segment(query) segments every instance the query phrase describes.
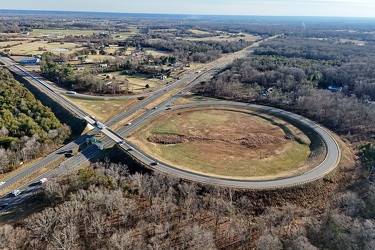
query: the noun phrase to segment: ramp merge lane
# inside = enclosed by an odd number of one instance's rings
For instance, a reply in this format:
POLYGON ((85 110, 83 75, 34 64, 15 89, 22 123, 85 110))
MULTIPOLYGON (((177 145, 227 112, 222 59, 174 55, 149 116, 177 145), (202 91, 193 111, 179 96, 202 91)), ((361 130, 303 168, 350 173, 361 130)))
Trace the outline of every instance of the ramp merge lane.
MULTIPOLYGON (((197 173, 177 168, 159 161, 156 165, 151 163, 155 162, 154 158, 144 153, 135 147, 131 143, 126 142, 121 146, 125 149, 129 150, 129 153, 154 169, 172 175, 185 179, 198 182, 217 185, 237 188, 256 189, 273 189, 289 187, 306 183, 316 180, 323 177, 337 167, 341 158, 341 152, 338 143, 331 134, 319 125, 308 119, 290 112, 270 107, 252 104, 224 101, 218 102, 209 102, 189 104, 179 106, 171 107, 172 110, 176 109, 180 109, 197 106, 217 106, 219 105, 243 107, 249 107, 281 114, 297 121, 304 125, 309 127, 319 134, 326 146, 327 150, 325 159, 317 166, 311 170, 300 175, 281 179, 256 181, 225 178, 211 176, 197 173)), ((164 109, 159 109, 150 114, 145 117, 140 117, 138 121, 134 121, 134 126, 142 123, 154 116, 166 110, 164 109)))

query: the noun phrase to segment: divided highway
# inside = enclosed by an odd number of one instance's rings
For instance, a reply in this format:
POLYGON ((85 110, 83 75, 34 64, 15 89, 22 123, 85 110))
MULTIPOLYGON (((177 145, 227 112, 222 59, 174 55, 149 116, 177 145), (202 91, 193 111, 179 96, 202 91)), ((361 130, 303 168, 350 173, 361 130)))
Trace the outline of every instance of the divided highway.
MULTIPOLYGON (((103 142, 104 147, 108 146, 114 142, 117 143, 126 150, 134 157, 149 165, 156 170, 186 179, 199 182, 239 188, 261 189, 286 187, 300 184, 312 181, 320 178, 331 171, 338 165, 341 155, 339 147, 333 137, 325 130, 316 124, 309 120, 300 116, 278 109, 256 105, 232 102, 209 102, 170 107, 179 97, 199 83, 217 73, 221 68, 235 59, 243 56, 244 52, 236 52, 209 64, 201 73, 185 73, 184 77, 160 90, 154 92, 142 101, 138 102, 135 106, 114 118, 108 121, 103 129, 99 129, 95 119, 68 101, 59 94, 63 91, 52 87, 41 77, 35 75, 7 58, 0 57, 0 60, 10 69, 23 76, 68 109, 108 136, 103 142), (325 142, 327 147, 327 155, 323 163, 312 170, 302 175, 289 178, 271 181, 249 181, 210 177, 183 170, 161 163, 151 166, 155 159, 145 154, 123 139, 123 137, 138 126, 154 116, 169 109, 179 109, 189 107, 196 105, 224 105, 228 105, 252 107, 274 112, 281 113, 299 121, 309 126, 319 133, 325 142), (116 131, 113 131, 107 127, 111 126, 128 117, 134 114, 143 108, 146 112, 135 120, 131 121, 131 125, 122 127, 116 131), (167 93, 184 85, 188 85, 179 92, 158 105, 156 109, 147 109, 145 108, 167 93)), ((71 169, 86 162, 100 151, 97 146, 92 145, 76 155, 70 158, 63 163, 25 185, 19 188, 23 191, 22 197, 26 197, 34 192, 40 186, 34 185, 40 178, 57 176, 65 173, 71 169)), ((6 185, 0 186, 0 191, 10 185, 15 183, 31 173, 36 171, 61 155, 61 152, 74 148, 85 142, 89 135, 79 138, 67 145, 49 155, 44 159, 31 166, 26 170, 5 180, 6 185)), ((21 201, 20 197, 11 199, 10 195, 0 198, 0 208, 3 203, 11 205, 21 201)), ((253 47, 259 45, 254 43, 253 47)))

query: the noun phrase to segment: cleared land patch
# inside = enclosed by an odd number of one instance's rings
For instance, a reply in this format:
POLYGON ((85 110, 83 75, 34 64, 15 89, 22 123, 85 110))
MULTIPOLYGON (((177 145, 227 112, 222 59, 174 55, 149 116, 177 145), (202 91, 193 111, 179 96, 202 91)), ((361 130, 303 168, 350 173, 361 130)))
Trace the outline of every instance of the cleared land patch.
POLYGON ((199 107, 165 112, 142 126, 131 134, 128 139, 143 151, 155 158, 170 165, 198 173, 229 178, 246 179, 271 179, 285 177, 303 173, 314 167, 324 158, 325 151, 311 148, 312 144, 308 136, 298 128, 282 119, 269 113, 265 113, 255 110, 227 107, 199 107))

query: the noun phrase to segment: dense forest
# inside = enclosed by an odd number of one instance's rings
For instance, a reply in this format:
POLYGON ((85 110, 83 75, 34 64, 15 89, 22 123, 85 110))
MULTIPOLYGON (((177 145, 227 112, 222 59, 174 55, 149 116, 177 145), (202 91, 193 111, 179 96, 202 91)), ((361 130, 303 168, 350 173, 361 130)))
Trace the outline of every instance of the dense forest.
POLYGON ((375 77, 373 68, 375 55, 374 45, 359 46, 351 43, 339 43, 334 40, 323 40, 287 37, 283 36, 263 43, 253 51, 255 55, 236 61, 211 80, 198 88, 197 93, 236 100, 241 99, 245 101, 256 101, 273 105, 305 115, 323 124, 341 134, 372 134, 375 123, 375 116, 372 102, 375 98, 375 77), (330 85, 341 91, 334 92, 327 89, 330 85))
POLYGON ((360 196, 352 191, 333 192, 339 180, 335 177, 302 187, 273 191, 244 191, 212 186, 205 186, 183 181, 161 174, 131 174, 124 165, 107 163, 94 163, 87 169, 80 169, 78 173, 48 182, 37 199, 51 205, 13 226, 7 225, 0 226, 0 248, 19 249, 179 249, 257 249, 265 250, 292 249, 360 249, 369 250, 375 248, 375 184, 364 187, 360 196))
POLYGON ((219 58, 223 53, 230 53, 238 51, 252 44, 253 43, 245 41, 239 37, 237 41, 232 42, 226 41, 191 41, 179 39, 163 34, 158 35, 154 34, 152 35, 139 35, 125 40, 125 43, 129 46, 135 46, 139 45, 143 47, 151 47, 160 50, 166 51, 173 52, 174 56, 180 61, 185 62, 197 62, 204 63, 212 61, 219 58))
POLYGON ((8 70, 1 68, 0 71, 0 173, 6 172, 18 166, 20 162, 25 162, 39 156, 52 150, 62 143, 70 136, 70 128, 59 121, 48 107, 42 105, 42 103, 33 96, 26 88, 16 81, 8 70))

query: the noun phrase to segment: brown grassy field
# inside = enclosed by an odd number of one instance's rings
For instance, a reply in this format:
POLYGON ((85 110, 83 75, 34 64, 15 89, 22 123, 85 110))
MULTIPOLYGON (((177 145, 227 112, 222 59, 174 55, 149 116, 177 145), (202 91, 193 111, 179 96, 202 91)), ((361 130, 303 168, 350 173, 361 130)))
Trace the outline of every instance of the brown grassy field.
POLYGON ((130 99, 95 99, 75 97, 74 95, 65 95, 65 98, 69 99, 73 103, 89 114, 95 116, 95 118, 102 122, 105 122, 120 113, 128 109, 136 100, 136 98, 130 99))
POLYGON ((310 159, 310 140, 301 130, 277 117, 252 110, 236 109, 227 107, 211 108, 194 108, 183 110, 166 112, 141 127, 127 138, 138 147, 157 159, 163 162, 185 169, 200 173, 221 176, 248 179, 269 179, 295 175, 306 171, 315 166, 316 162, 321 160, 325 156, 310 159))
POLYGON ((54 37, 59 36, 57 37, 64 36, 69 36, 67 35, 77 36, 84 35, 84 36, 88 35, 92 35, 93 33, 98 34, 102 32, 106 32, 104 33, 108 32, 104 30, 79 30, 59 29, 35 29, 31 32, 30 33, 30 37, 36 37, 47 36, 54 37))
POLYGON ((156 50, 156 49, 148 47, 144 48, 147 54, 149 54, 155 57, 156 58, 160 58, 162 56, 173 56, 173 53, 172 52, 156 50))
POLYGON ((190 29, 189 31, 195 34, 199 34, 199 35, 204 34, 207 35, 205 34, 210 34, 212 33, 200 30, 194 29, 190 29))
POLYGON ((56 43, 47 43, 47 41, 37 41, 39 42, 22 43, 24 44, 13 46, 11 49, 14 54, 29 54, 33 55, 42 54, 44 51, 39 50, 39 48, 43 48, 47 51, 52 52, 56 54, 65 53, 72 53, 83 48, 78 45, 74 43, 62 43, 64 44, 56 43))
POLYGON ((145 75, 141 74, 127 75, 122 74, 122 72, 110 72, 112 73, 105 74, 101 74, 97 75, 98 79, 102 80, 107 78, 108 77, 110 78, 109 79, 113 77, 120 82, 124 82, 126 80, 130 81, 127 85, 123 84, 121 86, 122 89, 131 91, 131 92, 139 94, 140 93, 146 93, 152 91, 161 87, 165 86, 165 83, 172 80, 172 78, 169 78, 162 80, 156 78, 148 77, 145 75), (149 87, 147 89, 146 86, 148 83, 149 87))

